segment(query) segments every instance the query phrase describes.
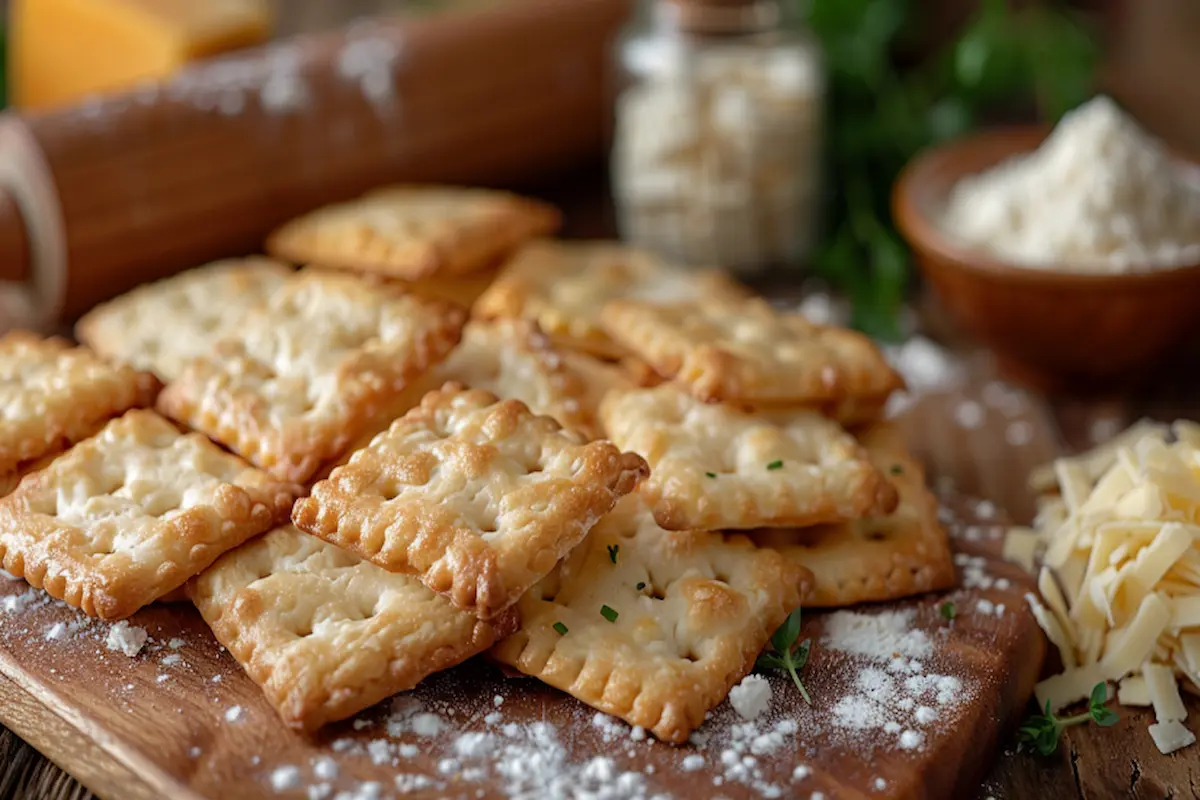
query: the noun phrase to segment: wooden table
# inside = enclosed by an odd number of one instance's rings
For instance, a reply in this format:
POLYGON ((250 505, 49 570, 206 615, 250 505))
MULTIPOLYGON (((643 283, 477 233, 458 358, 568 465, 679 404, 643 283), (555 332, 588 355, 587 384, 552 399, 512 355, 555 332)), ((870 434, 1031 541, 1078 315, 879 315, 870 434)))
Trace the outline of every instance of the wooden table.
MULTIPOLYGON (((961 348, 956 351, 967 365, 961 384, 927 394, 921 402, 937 404, 938 412, 921 414, 923 419, 944 420, 945 424, 930 424, 919 456, 927 463, 932 481, 951 481, 961 492, 990 500, 1017 521, 1027 521, 1032 513, 1032 501, 1023 487, 1029 468, 1060 452, 1088 447, 1096 436, 1110 435, 1143 414, 1169 420, 1182 416, 1198 417, 1194 391, 1163 383, 1140 393, 1144 399, 1052 400, 1027 391, 1015 394, 998 382, 986 354, 970 354, 961 348), (1010 416, 996 400, 1001 389, 1024 404, 1022 419, 1032 421, 1030 441, 1014 447, 1010 416), (965 426, 954 421, 957 409, 974 402, 984 412, 977 426, 965 426)), ((979 753, 981 760, 998 756, 995 766, 977 798, 1109 798, 1120 792, 1136 798, 1180 797, 1200 794, 1200 762, 1193 747, 1169 758, 1158 754, 1144 728, 1153 720, 1144 712, 1123 712, 1120 725, 1102 731, 1093 727, 1071 728, 1058 754, 1050 758, 1014 753, 1012 743, 1001 754, 979 753)), ((10 732, 0 727, 0 800, 76 800, 93 797, 84 787, 10 732)), ((613 228, 606 204, 598 200, 593 178, 569 182, 567 189, 547 193, 567 208, 573 236, 603 236, 613 228)), ((926 302, 922 325, 935 337, 954 340, 936 312, 936 305, 926 302)), ((776 286, 763 289, 774 297, 796 297, 795 287, 776 286)), ((1200 701, 1189 698, 1190 708, 1200 712, 1200 701)))

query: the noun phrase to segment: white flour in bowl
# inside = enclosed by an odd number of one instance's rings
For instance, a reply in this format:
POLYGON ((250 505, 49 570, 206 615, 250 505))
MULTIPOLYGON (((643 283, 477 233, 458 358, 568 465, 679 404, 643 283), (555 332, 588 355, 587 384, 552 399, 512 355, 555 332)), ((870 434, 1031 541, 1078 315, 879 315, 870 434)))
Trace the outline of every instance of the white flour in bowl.
POLYGON ((1174 158, 1109 98, 1101 95, 1066 115, 1041 147, 1031 153, 1014 157, 987 171, 962 179, 953 189, 941 224, 946 233, 963 243, 1021 266, 1079 272, 1119 273, 1177 266, 1200 261, 1200 178, 1196 172, 1174 158))

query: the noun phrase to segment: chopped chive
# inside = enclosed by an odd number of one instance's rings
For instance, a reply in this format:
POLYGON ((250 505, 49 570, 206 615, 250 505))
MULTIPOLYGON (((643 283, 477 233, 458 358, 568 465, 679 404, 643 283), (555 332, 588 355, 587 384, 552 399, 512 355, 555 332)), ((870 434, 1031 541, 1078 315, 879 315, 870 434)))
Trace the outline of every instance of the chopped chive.
POLYGON ((639 582, 636 586, 636 590, 640 591, 644 590, 646 586, 646 582, 639 582))
POLYGON ((717 478, 717 474, 713 472, 710 471, 705 473, 708 478, 713 479, 717 478))
POLYGON ((608 545, 607 549, 610 560, 613 564, 617 564, 619 549, 619 545, 608 545))
POLYGON ((600 612, 605 619, 611 623, 615 622, 619 616, 618 612, 607 605, 602 605, 600 612))
POLYGON ((565 635, 568 633, 568 629, 566 625, 560 621, 558 621, 553 624, 553 628, 557 633, 561 635, 565 635))
POLYGON ((903 470, 902 466, 898 464, 892 466, 890 470, 891 474, 896 475, 902 474, 903 470))
POLYGON ((777 460, 771 462, 767 464, 766 468, 769 470, 777 470, 783 467, 783 460, 777 460))
POLYGON ((940 609, 939 609, 941 617, 948 621, 952 621, 956 618, 957 612, 955 603, 948 601, 941 604, 940 609))

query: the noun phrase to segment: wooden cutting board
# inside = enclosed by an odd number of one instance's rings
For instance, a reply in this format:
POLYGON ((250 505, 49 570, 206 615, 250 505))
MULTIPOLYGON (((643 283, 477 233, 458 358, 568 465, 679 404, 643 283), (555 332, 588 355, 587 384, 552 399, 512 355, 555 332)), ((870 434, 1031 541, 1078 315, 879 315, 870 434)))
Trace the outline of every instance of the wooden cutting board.
MULTIPOLYGON (((150 633, 151 643, 134 659, 105 647, 110 625, 94 622, 16 581, 0 580, 0 597, 24 597, 25 611, 0 616, 0 721, 107 798, 206 798, 343 797, 547 797, 553 778, 573 787, 632 789, 678 797, 849 797, 943 798, 972 796, 1033 687, 1045 645, 1021 598, 1030 585, 1020 570, 997 559, 1002 525, 996 510, 956 498, 946 512, 960 554, 975 577, 991 577, 991 588, 961 588, 945 595, 855 610, 856 615, 904 613, 926 651, 897 659, 840 650, 825 639, 826 630, 851 618, 811 614, 804 628, 815 644, 804 676, 814 702, 807 707, 788 679, 772 675, 773 703, 767 715, 744 728, 727 703, 717 709, 702 730, 705 746, 674 747, 640 737, 621 722, 603 716, 532 679, 506 677, 482 658, 429 680, 411 694, 442 728, 434 737, 412 732, 414 710, 384 705, 307 739, 283 728, 259 691, 215 641, 190 606, 154 606, 130 620, 150 633), (938 611, 948 599, 958 614, 951 624, 938 611)), ((911 433, 936 447, 928 432, 945 410, 918 406, 906 418, 911 433)))

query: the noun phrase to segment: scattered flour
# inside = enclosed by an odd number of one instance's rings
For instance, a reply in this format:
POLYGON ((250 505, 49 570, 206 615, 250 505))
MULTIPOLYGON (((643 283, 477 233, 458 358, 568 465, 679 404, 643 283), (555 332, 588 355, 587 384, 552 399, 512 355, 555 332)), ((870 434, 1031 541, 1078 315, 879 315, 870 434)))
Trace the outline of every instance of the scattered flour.
POLYGON ((896 416, 911 406, 917 397, 934 392, 944 391, 960 386, 966 378, 966 367, 947 350, 927 338, 916 335, 897 345, 885 344, 882 349, 889 362, 905 379, 908 391, 895 393, 888 401, 886 410, 887 416, 896 416))
POLYGON ((823 643, 835 649, 881 661, 889 660, 896 654, 914 658, 928 656, 932 651, 932 645, 925 632, 909 627, 915 613, 910 610, 864 614, 848 611, 835 612, 827 620, 823 643))
POLYGON ((269 776, 269 782, 273 790, 277 793, 289 792, 300 788, 301 784, 301 776, 300 771, 295 765, 284 765, 275 769, 269 776))
POLYGON ((146 644, 148 637, 147 631, 139 627, 132 626, 126 621, 122 620, 112 625, 106 639, 106 645, 109 650, 119 651, 130 657, 136 656, 146 644))
POLYGON ((244 710, 240 705, 236 705, 229 708, 225 713, 225 720, 230 723, 238 723, 244 718, 244 710))
POLYGON ((729 694, 729 700, 735 710, 743 719, 751 720, 756 718, 766 711, 770 704, 772 697, 770 685, 767 679, 759 675, 748 675, 738 684, 732 688, 729 694))

